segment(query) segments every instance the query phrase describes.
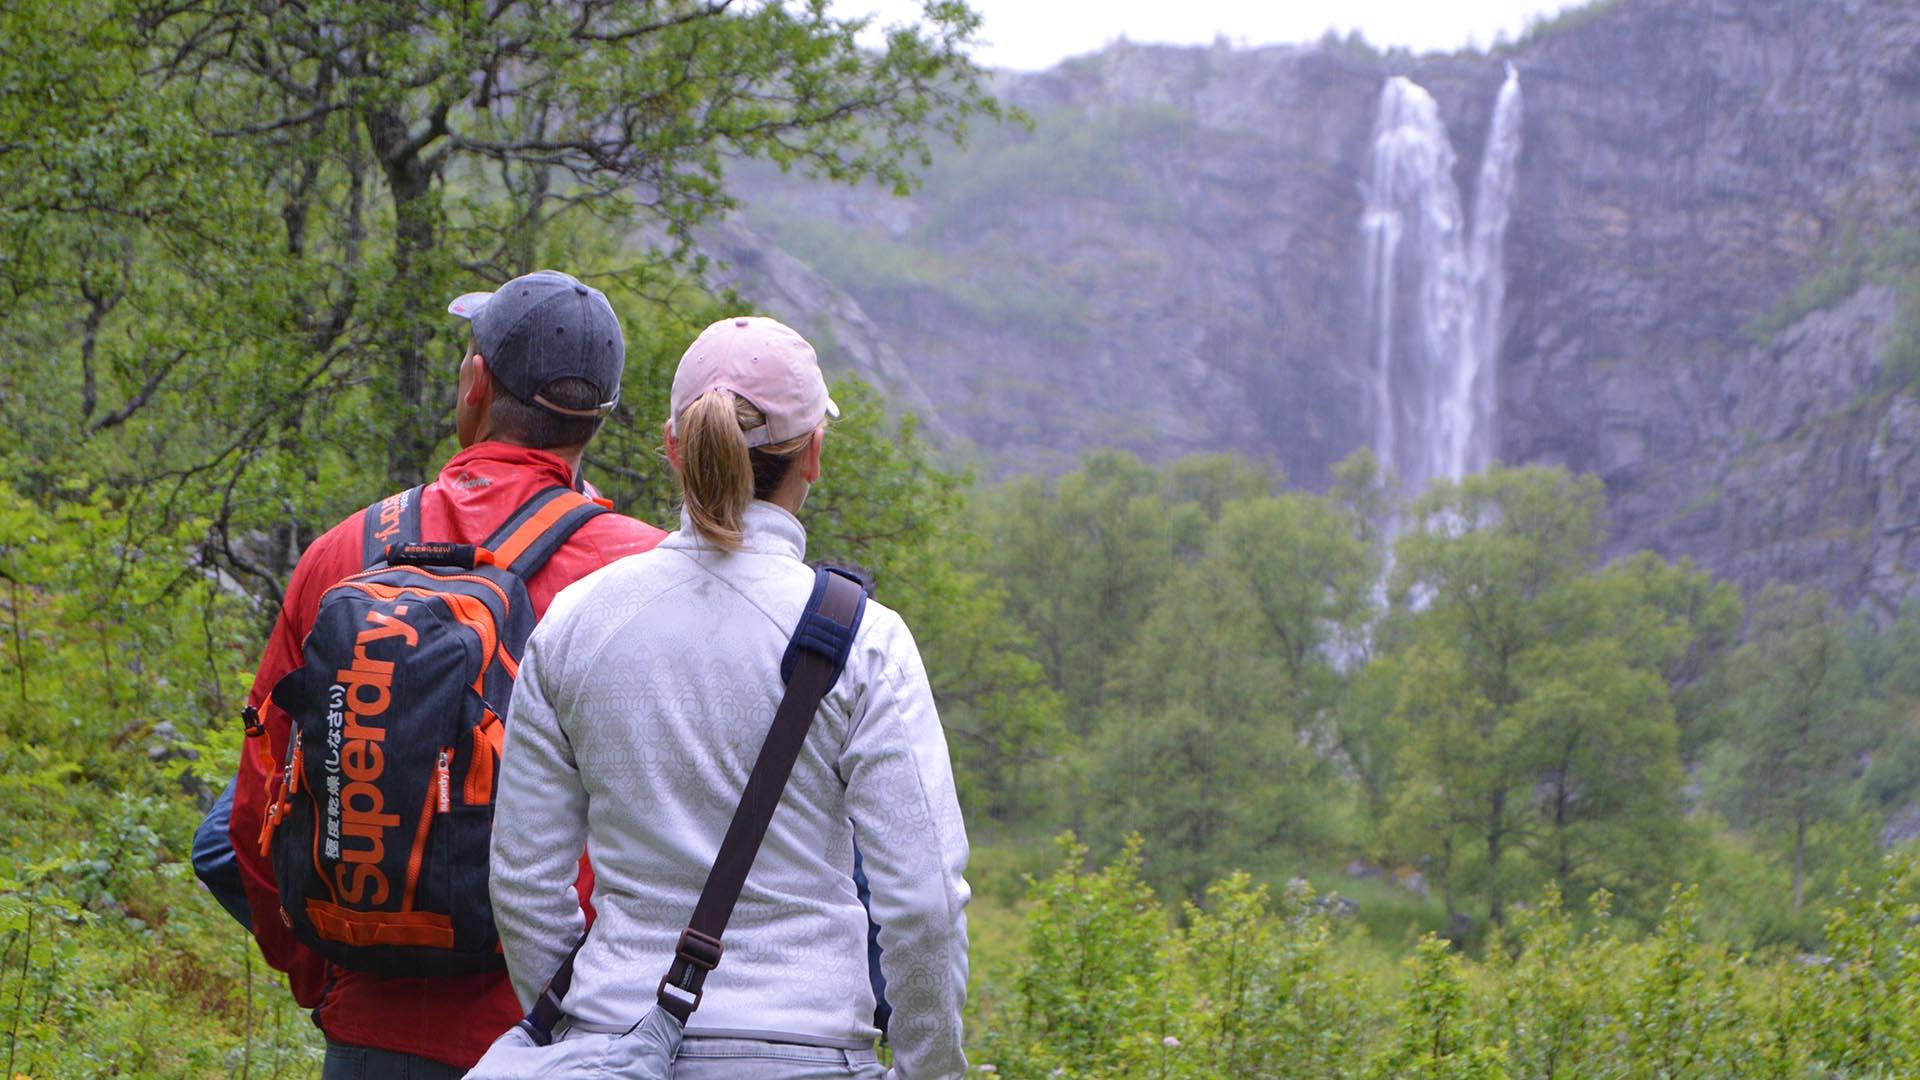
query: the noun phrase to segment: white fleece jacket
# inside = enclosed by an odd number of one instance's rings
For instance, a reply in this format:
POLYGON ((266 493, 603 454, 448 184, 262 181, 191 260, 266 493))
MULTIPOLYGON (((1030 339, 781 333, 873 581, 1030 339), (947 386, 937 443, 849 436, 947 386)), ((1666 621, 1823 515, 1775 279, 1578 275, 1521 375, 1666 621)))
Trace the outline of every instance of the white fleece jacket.
MULTIPOLYGON (((746 513, 744 550, 728 554, 705 543, 685 522, 653 551, 619 560, 564 590, 527 645, 510 710, 491 847, 490 891, 507 963, 523 1005, 529 1003, 582 932, 583 920, 572 885, 582 847, 591 851, 597 921, 579 956, 565 1010, 583 1024, 625 1029, 650 1008, 783 693, 778 666, 815 576, 803 563, 806 535, 796 518, 771 503, 753 502, 746 513)), ((945 741, 917 648, 901 618, 877 602, 868 602, 845 672, 820 708, 725 934, 724 960, 709 978, 687 1034, 763 1038, 862 1049, 876 1038, 866 956, 866 918, 851 877, 856 839, 872 889, 872 918, 879 925, 897 1075, 913 1079, 960 1076, 965 1070, 960 1023, 967 973, 965 839, 945 741)))

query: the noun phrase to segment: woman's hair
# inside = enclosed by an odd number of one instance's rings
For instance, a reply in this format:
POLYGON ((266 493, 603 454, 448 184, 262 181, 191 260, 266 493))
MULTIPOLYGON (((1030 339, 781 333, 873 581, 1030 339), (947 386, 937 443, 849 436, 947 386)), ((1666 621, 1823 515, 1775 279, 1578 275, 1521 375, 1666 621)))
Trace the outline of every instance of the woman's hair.
POLYGON ((674 421, 679 444, 680 480, 686 510, 696 533, 725 550, 737 550, 741 543, 744 512, 753 499, 769 499, 787 477, 813 433, 781 443, 749 449, 744 432, 766 423, 761 410, 727 390, 713 390, 693 400, 674 421))

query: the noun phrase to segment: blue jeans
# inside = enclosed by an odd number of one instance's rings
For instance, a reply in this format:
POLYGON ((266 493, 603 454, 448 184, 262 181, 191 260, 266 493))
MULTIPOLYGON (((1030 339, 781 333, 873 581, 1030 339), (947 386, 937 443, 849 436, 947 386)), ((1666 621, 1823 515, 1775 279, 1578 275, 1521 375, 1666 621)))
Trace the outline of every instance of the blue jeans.
POLYGON ((467 1069, 417 1056, 379 1049, 353 1046, 328 1040, 321 1080, 459 1080, 467 1069))
POLYGON ((873 1050, 847 1050, 799 1044, 728 1038, 687 1037, 682 1043, 673 1065, 673 1080, 875 1080, 886 1073, 873 1050))

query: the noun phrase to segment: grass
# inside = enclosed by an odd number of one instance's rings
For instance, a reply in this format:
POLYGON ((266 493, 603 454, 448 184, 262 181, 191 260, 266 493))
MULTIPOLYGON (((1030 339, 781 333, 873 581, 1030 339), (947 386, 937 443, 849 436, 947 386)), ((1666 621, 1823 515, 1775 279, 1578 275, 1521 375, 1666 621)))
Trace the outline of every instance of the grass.
POLYGON ((176 795, 111 795, 77 784, 34 814, 8 798, 14 825, 27 825, 0 856, 0 926, 7 927, 0 966, 0 1028, 5 1031, 8 1078, 310 1076, 316 1072, 322 1043, 317 1032, 258 954, 250 935, 231 919, 194 880, 183 856, 198 814, 191 802, 176 795))

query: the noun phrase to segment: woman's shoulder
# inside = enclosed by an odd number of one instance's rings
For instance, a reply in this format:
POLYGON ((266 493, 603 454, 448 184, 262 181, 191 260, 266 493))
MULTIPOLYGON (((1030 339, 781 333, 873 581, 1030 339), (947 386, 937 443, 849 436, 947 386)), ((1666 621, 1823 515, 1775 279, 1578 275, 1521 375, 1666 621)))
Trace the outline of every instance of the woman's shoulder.
POLYGON ((869 596, 856 631, 849 667, 854 667, 857 660, 861 669, 859 675, 868 678, 897 678, 920 672, 922 668, 917 642, 902 616, 884 603, 869 596))
POLYGON ((577 632, 624 622, 653 596, 669 586, 670 569, 675 557, 668 549, 657 548, 617 558, 569 584, 557 594, 540 621, 536 632, 551 637, 563 632, 577 632))

